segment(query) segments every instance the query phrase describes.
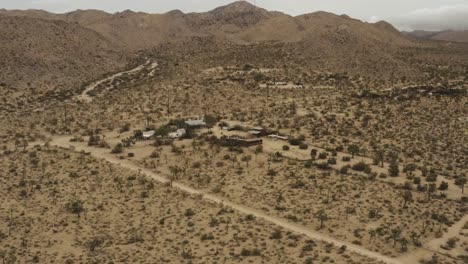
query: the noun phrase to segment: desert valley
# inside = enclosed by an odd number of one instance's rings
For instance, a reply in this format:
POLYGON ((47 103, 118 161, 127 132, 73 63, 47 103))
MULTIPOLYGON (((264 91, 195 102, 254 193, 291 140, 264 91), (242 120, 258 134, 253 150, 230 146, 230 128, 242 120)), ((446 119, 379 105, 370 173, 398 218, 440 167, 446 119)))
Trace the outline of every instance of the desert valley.
POLYGON ((82 10, 61 14, 38 10, 0 10, 0 263, 338 263, 447 264, 468 263, 468 199, 466 190, 468 155, 468 43, 465 32, 401 32, 387 22, 367 23, 349 16, 318 12, 296 16, 264 9, 243 0, 207 12, 187 13, 177 10, 161 14, 125 11, 112 14, 96 10, 82 10))

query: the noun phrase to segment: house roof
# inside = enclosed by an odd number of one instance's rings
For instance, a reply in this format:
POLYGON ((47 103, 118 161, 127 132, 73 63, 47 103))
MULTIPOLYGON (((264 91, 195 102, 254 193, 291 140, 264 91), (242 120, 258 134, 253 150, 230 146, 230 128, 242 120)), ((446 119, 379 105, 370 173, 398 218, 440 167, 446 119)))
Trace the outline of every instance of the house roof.
POLYGON ((266 130, 264 128, 260 127, 254 127, 251 129, 257 131, 261 131, 266 130))
POLYGON ((149 130, 151 131, 147 131, 143 132, 143 137, 147 138, 152 137, 155 133, 155 131, 153 130, 149 130))
POLYGON ((189 120, 185 121, 186 124, 190 126, 202 126, 206 125, 206 121, 205 123, 204 121, 200 119, 201 120, 189 120))

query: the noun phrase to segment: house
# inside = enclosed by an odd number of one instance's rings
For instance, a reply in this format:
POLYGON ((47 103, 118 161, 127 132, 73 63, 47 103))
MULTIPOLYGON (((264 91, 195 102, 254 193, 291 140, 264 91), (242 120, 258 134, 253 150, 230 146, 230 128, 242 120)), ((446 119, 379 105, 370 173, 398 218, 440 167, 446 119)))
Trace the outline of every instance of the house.
POLYGON ((180 138, 186 134, 186 130, 184 129, 179 129, 175 132, 169 133, 169 135, 168 136, 173 139, 180 138))
POLYGON ((202 119, 196 119, 192 120, 190 119, 186 121, 185 120, 185 124, 189 126, 190 127, 194 128, 198 128, 205 127, 207 125, 205 121, 202 119))
POLYGON ((265 128, 259 127, 255 127, 253 128, 248 132, 251 134, 257 137, 267 136, 268 134, 267 130, 265 128))
POLYGON ((153 130, 149 130, 151 131, 146 131, 142 133, 142 135, 143 139, 148 140, 146 139, 150 139, 155 135, 155 131, 153 130))
POLYGON ((229 137, 228 140, 236 145, 240 145, 246 147, 247 147, 264 144, 262 139, 248 139, 240 137, 229 137))

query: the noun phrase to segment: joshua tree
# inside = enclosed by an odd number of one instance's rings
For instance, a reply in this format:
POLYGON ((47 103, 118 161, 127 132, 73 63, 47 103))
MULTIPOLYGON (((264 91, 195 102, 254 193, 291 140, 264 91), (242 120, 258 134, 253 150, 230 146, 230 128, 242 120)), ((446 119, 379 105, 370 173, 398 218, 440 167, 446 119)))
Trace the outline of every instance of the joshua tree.
POLYGON ((402 196, 404 200, 403 207, 404 208, 406 208, 406 204, 413 201, 413 196, 411 191, 409 190, 407 190, 403 192, 402 196))
POLYGON ((352 154, 352 158, 356 157, 354 156, 360 153, 359 152, 360 150, 358 145, 354 144, 353 144, 348 147, 348 151, 352 154))
POLYGON ((315 215, 315 216, 320 222, 320 229, 322 229, 325 221, 327 221, 329 218, 324 209, 320 209, 315 215))
POLYGON ((455 184, 461 188, 462 192, 463 195, 464 193, 464 185, 465 185, 467 181, 466 177, 460 177, 455 180, 455 184))
POLYGON ((432 183, 428 185, 427 192, 427 199, 430 200, 432 193, 434 193, 437 189, 437 187, 435 183, 432 183))
POLYGON ((249 161, 252 159, 250 155, 247 155, 242 157, 242 161, 245 162, 247 167, 249 166, 249 161))
POLYGON ((349 213, 350 214, 355 212, 355 208, 353 207, 348 207, 350 206, 346 207, 345 211, 346 215, 346 220, 348 220, 349 213))
POLYGON ((391 233, 389 238, 393 240, 394 244, 395 247, 396 245, 396 244, 399 240, 401 236, 402 230, 400 228, 396 228, 391 230, 391 233))
POLYGON ((393 177, 397 177, 399 174, 399 167, 397 159, 393 159, 390 164, 388 171, 390 176, 393 177))
POLYGON ((406 176, 410 177, 414 176, 414 172, 417 168, 417 165, 413 163, 409 163, 411 164, 406 165, 404 169, 404 172, 408 175, 406 176))
POLYGON ((370 243, 371 243, 374 238, 375 238, 376 234, 377 234, 375 229, 370 229, 368 232, 370 236, 369 244, 370 243))
POLYGON ((375 159, 379 164, 380 162, 380 166, 383 167, 384 165, 385 151, 382 149, 380 148, 375 151, 375 159))
POLYGON ((411 239, 414 245, 419 246, 420 244, 419 239, 421 235, 413 231, 410 236, 411 239))
POLYGON ((72 201, 66 205, 68 211, 72 213, 77 214, 78 218, 80 218, 80 215, 84 210, 83 202, 79 200, 74 200, 72 201))
POLYGON ((311 159, 314 160, 316 159, 317 153, 317 149, 311 149, 310 156, 311 154, 311 159))
POLYGON ((403 237, 399 240, 399 241, 401 245, 401 250, 402 252, 406 252, 408 249, 408 242, 407 238, 403 237))

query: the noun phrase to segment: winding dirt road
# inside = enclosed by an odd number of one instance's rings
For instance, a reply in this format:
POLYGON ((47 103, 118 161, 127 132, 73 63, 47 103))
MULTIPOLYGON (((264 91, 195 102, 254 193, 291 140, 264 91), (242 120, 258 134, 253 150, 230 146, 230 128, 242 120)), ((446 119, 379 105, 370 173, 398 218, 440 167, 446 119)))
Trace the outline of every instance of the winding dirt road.
MULTIPOLYGON (((402 264, 406 263, 393 258, 388 257, 376 252, 374 252, 348 242, 338 240, 300 225, 292 223, 280 218, 271 216, 257 210, 235 203, 225 200, 222 198, 206 192, 192 188, 181 183, 173 182, 173 187, 178 188, 190 194, 201 195, 207 200, 216 203, 222 204, 245 214, 250 214, 269 222, 294 232, 303 234, 313 239, 333 243, 336 247, 346 246, 347 250, 388 264, 402 264)), ((136 165, 126 160, 122 160, 110 154, 108 149, 104 149, 92 148, 79 143, 70 143, 70 136, 65 137, 53 137, 50 143, 52 146, 56 146, 64 148, 72 148, 77 151, 85 151, 96 157, 131 170, 139 172, 160 182, 165 183, 169 181, 167 178, 162 176, 142 167, 136 165)))
POLYGON ((141 71, 142 70, 147 67, 149 67, 150 71, 149 76, 153 76, 154 74, 154 69, 158 66, 158 62, 152 62, 148 59, 145 63, 133 69, 117 73, 113 75, 95 82, 86 87, 84 91, 80 94, 76 96, 77 99, 88 103, 92 101, 93 97, 88 94, 88 93, 96 88, 96 87, 105 82, 114 80, 114 79, 122 76, 125 74, 129 74, 141 71))

